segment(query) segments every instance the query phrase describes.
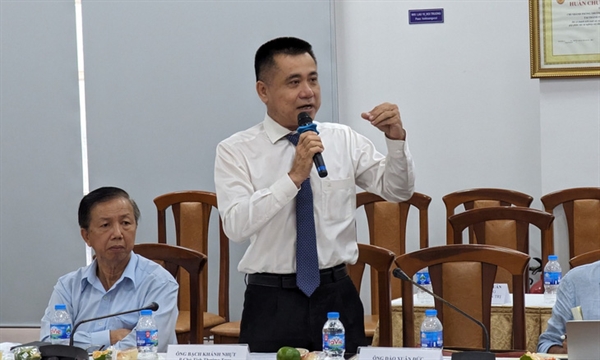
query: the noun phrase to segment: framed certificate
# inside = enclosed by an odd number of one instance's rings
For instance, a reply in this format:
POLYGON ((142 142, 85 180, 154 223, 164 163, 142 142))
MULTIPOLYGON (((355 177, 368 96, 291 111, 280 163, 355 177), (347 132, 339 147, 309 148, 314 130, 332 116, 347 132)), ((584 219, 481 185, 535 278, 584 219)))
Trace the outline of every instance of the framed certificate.
POLYGON ((600 0, 529 0, 530 14, 530 32, 531 78, 593 76, 600 76, 600 0))

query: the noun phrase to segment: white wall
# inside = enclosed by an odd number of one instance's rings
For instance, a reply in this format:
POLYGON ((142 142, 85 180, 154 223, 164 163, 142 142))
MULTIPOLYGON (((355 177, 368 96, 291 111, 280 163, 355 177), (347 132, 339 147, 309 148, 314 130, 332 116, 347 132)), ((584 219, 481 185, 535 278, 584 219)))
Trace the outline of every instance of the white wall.
MULTIPOLYGON (((380 149, 385 151, 383 136, 360 118, 360 113, 383 101, 395 102, 399 105, 417 170, 416 190, 432 197, 430 208, 430 245, 445 244, 445 213, 442 196, 453 191, 475 187, 501 187, 528 193, 536 199, 532 206, 541 208, 541 148, 539 81, 530 79, 529 58, 528 1, 515 1, 381 1, 336 2, 337 64, 339 83, 340 122, 345 123, 370 137, 380 149), (408 9, 444 8, 445 20, 444 24, 408 25, 408 9)), ((539 253, 539 246, 532 233, 532 244, 539 253)), ((417 249, 416 244, 407 250, 417 249)))
POLYGON ((584 78, 580 79, 566 79, 544 80, 540 82, 540 100, 541 116, 542 190, 544 194, 567 187, 590 186, 600 186, 600 80, 593 78, 584 78))

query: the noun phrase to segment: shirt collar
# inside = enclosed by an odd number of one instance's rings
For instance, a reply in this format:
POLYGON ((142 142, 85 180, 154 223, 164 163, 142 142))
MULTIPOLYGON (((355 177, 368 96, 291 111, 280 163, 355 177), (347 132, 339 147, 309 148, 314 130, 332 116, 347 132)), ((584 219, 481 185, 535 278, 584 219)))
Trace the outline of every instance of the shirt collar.
MULTIPOLYGON (((135 270, 138 262, 138 257, 135 253, 131 252, 130 260, 127 265, 124 271, 119 280, 115 283, 113 287, 120 283, 123 279, 128 278, 132 282, 135 288, 136 282, 135 270)), ((92 285, 95 283, 99 283, 99 280, 97 276, 97 261, 95 258, 92 263, 85 269, 82 278, 82 282, 87 282, 92 285)))
POLYGON ((137 267, 138 259, 138 255, 134 254, 136 253, 131 252, 131 256, 130 260, 121 277, 120 281, 125 278, 127 278, 131 280, 135 288, 136 282, 135 270, 137 267))
POLYGON ((279 140, 289 134, 293 133, 288 129, 282 126, 274 120, 266 113, 263 121, 263 125, 266 133, 268 137, 272 144, 276 143, 279 140))
POLYGON ((91 264, 84 269, 82 278, 82 282, 86 281, 91 284, 97 279, 96 271, 97 265, 97 261, 94 257, 94 259, 91 264))

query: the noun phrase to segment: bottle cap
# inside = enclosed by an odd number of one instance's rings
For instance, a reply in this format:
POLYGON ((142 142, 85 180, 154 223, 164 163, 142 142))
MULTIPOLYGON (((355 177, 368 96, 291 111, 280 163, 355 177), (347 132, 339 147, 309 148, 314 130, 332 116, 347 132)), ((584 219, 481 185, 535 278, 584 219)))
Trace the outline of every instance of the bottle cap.
POLYGON ((549 255, 548 258, 549 261, 556 261, 558 260, 558 256, 556 255, 549 255))
POLYGON ((435 309, 426 309, 425 314, 427 316, 437 316, 437 310, 435 309))
POLYGON ((66 310, 66 305, 64 304, 56 304, 55 306, 55 310, 66 310))
POLYGON ((152 310, 146 309, 148 310, 141 310, 140 312, 141 316, 151 316, 152 314, 152 310))
POLYGON ((327 316, 329 320, 330 319, 339 319, 339 312, 328 312, 327 316))

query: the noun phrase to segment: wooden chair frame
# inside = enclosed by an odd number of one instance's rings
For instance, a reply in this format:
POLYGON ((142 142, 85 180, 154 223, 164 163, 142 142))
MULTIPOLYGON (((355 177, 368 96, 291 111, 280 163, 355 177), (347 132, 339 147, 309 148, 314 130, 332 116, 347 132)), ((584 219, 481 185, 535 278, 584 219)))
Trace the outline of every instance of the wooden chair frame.
POLYGON ((396 257, 394 253, 384 248, 373 245, 358 243, 359 255, 358 260, 356 264, 347 266, 351 278, 359 293, 366 264, 371 267, 371 273, 376 272, 376 279, 378 286, 378 302, 370 304, 373 307, 377 306, 379 317, 379 346, 388 347, 392 347, 391 299, 391 277, 390 269, 396 257))
MULTIPOLYGON (((419 228, 419 244, 420 248, 428 247, 428 208, 431 201, 430 197, 424 194, 415 192, 411 198, 403 202, 396 203, 390 202, 375 194, 367 192, 361 192, 356 195, 356 208, 364 207, 369 231, 369 241, 371 245, 375 245, 389 250, 398 255, 406 253, 406 232, 409 212, 413 206, 418 210, 419 228)), ((374 336, 378 321, 380 321, 378 303, 379 305, 379 296, 377 276, 376 272, 371 272, 371 315, 365 315, 365 332, 368 339, 374 336)), ((399 282, 392 282, 392 298, 401 298, 401 287, 399 282)))
POLYGON ((600 260, 600 250, 592 250, 594 251, 587 252, 576 256, 570 259, 569 261, 571 268, 572 268, 583 265, 592 263, 600 260))
MULTIPOLYGON (((443 264, 457 262, 481 263, 481 273, 482 303, 476 306, 481 306, 482 317, 480 320, 490 332, 491 314, 491 300, 496 269, 500 267, 509 271, 513 277, 513 349, 526 349, 525 312, 525 296, 527 269, 530 257, 526 254, 510 249, 496 246, 473 244, 456 244, 428 248, 398 256, 395 263, 410 277, 414 276, 420 269, 428 267, 432 282, 434 292, 444 298, 443 278, 444 280, 443 264)), ((414 318, 413 285, 409 282, 403 281, 403 305, 402 309, 403 327, 403 343, 405 347, 413 347, 418 346, 414 336, 414 318)), ((440 320, 444 323, 444 305, 436 299, 435 304, 440 320)), ((463 310, 468 312, 469 309, 459 304, 454 304, 463 310)), ((481 337, 481 344, 484 345, 484 336, 482 332, 481 337)), ((447 311, 455 311, 451 309, 447 311)))
POLYGON ((475 209, 470 210, 457 214, 451 216, 448 221, 453 229, 453 237, 457 242, 462 243, 462 237, 463 231, 467 228, 472 228, 476 235, 476 241, 480 244, 485 244, 485 234, 484 225, 486 221, 505 220, 514 220, 517 224, 517 246, 516 250, 529 254, 529 225, 534 225, 540 230, 541 234, 542 260, 542 266, 545 266, 549 255, 553 254, 554 248, 552 241, 548 236, 547 230, 551 228, 555 216, 539 210, 523 207, 508 207, 500 206, 475 209))
MULTIPOLYGON (((419 248, 425 248, 429 246, 428 229, 428 208, 432 198, 422 193, 415 192, 410 199, 399 203, 391 203, 377 195, 367 192, 362 192, 357 194, 356 208, 363 206, 367 215, 369 231, 369 237, 372 245, 384 246, 377 243, 379 232, 376 225, 376 209, 377 203, 382 202, 390 204, 397 204, 398 210, 397 233, 395 233, 392 239, 387 241, 397 243, 398 249, 390 249, 399 255, 401 249, 404 254, 406 246, 406 234, 408 214, 411 206, 415 207, 419 212, 419 248)), ((381 235, 389 235, 385 233, 381 235)))
MULTIPOLYGON (((572 188, 556 191, 545 195, 541 197, 541 202, 543 203, 545 211, 552 214, 557 206, 562 205, 564 210, 568 229, 569 253, 569 258, 576 257, 594 249, 590 246, 580 249, 577 245, 575 222, 575 202, 585 200, 596 200, 600 201, 600 187, 582 187, 578 188, 572 188)), ((548 231, 548 236, 550 241, 554 242, 554 230, 552 226, 548 231)), ((598 244, 598 249, 600 249, 600 239, 595 239, 598 244)), ((600 222, 600 218, 596 220, 600 222)))
MULTIPOLYGON (((458 191, 445 195, 442 199, 446 208, 446 220, 455 214, 456 207, 463 205, 466 210, 470 210, 476 207, 477 202, 486 201, 496 201, 498 206, 510 206, 529 207, 534 198, 522 192, 497 188, 476 188, 458 191)), ((446 228, 447 232, 447 236, 446 240, 447 244, 458 244, 463 243, 453 238, 453 231, 450 222, 447 220, 446 228)), ((474 235, 471 230, 469 233, 469 243, 476 243, 473 239, 474 235)))
POLYGON ((154 244, 145 243, 134 245, 133 252, 148 259, 161 263, 172 276, 177 279, 182 267, 189 275, 190 309, 190 325, 189 342, 194 344, 203 342, 204 327, 203 318, 201 299, 203 299, 202 293, 203 289, 200 285, 200 278, 208 258, 203 254, 197 251, 183 247, 165 244, 154 244))
MULTIPOLYGON (((208 255, 208 232, 211 212, 213 208, 217 209, 217 201, 216 194, 212 192, 191 190, 168 193, 158 196, 154 200, 157 210, 158 234, 158 243, 167 244, 166 217, 167 209, 171 207, 175 224, 175 237, 177 245, 193 249, 208 255), (187 215, 181 207, 193 206, 192 214, 187 215), (185 223, 193 225, 194 230, 187 230, 185 223)), ((223 231, 222 222, 219 216, 219 258, 218 315, 222 320, 217 320, 219 324, 229 321, 229 240, 223 231)), ((204 271, 201 280, 203 298, 201 302, 203 312, 207 314, 208 294, 208 271, 204 271)), ((206 327, 203 335, 207 337, 211 335, 210 327, 206 327)), ((212 259, 217 259, 211 256, 212 259)))

